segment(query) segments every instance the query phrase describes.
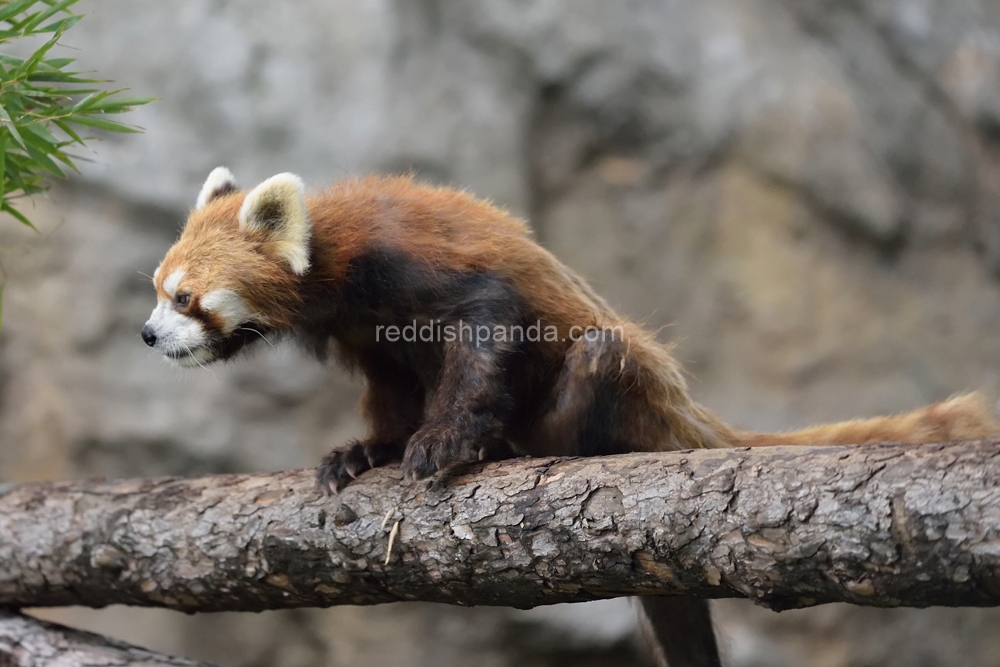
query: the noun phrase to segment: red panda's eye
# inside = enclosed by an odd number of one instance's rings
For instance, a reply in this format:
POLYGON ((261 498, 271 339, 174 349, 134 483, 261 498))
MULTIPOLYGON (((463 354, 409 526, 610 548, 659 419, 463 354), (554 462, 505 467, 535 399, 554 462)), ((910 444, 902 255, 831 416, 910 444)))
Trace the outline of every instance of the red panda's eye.
POLYGON ((175 304, 179 307, 185 307, 189 305, 190 301, 190 295, 185 293, 181 293, 176 296, 175 300, 175 304))

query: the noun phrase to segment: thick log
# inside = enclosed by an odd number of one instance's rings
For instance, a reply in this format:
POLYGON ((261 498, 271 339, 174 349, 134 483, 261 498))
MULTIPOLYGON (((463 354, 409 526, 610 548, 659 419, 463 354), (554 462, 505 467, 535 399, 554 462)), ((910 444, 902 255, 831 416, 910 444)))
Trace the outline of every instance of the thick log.
POLYGON ((782 609, 839 601, 878 606, 992 606, 1000 603, 1000 440, 922 446, 888 445, 856 447, 695 451, 569 459, 523 459, 479 465, 443 483, 404 483, 396 466, 365 474, 336 498, 322 497, 313 487, 313 471, 207 477, 22 484, 0 491, 0 607, 117 604, 167 607, 187 611, 253 610, 419 600, 468 605, 532 606, 638 594, 683 594, 704 597, 746 597, 769 608, 782 609))
POLYGON ((75 630, 29 617, 0 610, 0 667, 51 667, 57 665, 85 665, 89 667, 212 667, 207 664, 170 656, 132 646, 123 642, 96 634, 75 630))

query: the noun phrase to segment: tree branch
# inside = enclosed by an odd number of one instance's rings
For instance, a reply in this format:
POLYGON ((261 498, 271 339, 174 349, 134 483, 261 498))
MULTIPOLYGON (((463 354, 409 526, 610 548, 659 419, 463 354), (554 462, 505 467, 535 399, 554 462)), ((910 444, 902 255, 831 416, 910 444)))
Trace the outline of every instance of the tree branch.
POLYGON ((443 484, 403 483, 396 467, 368 472, 336 498, 323 498, 314 490, 312 471, 174 479, 32 483, 0 490, 0 603, 10 607, 125 604, 169 607, 186 611, 254 610, 418 600, 467 605, 533 606, 637 594, 685 594, 703 597, 745 597, 776 610, 839 601, 878 606, 990 606, 1000 604, 1000 439, 924 446, 886 445, 859 447, 693 451, 578 459, 522 459, 476 466, 443 484))
POLYGON ((207 664, 161 654, 129 645, 123 642, 91 633, 75 630, 29 617, 0 610, 0 667, 45 667, 55 665, 85 665, 93 667, 212 667, 207 664))

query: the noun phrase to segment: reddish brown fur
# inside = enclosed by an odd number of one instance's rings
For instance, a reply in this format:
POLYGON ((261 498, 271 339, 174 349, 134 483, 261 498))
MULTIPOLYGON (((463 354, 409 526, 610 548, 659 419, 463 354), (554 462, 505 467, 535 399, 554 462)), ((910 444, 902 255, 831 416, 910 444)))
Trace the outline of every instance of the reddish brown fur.
MULTIPOLYGON (((180 241, 166 254, 156 287, 163 299, 162 279, 183 264, 186 275, 181 287, 196 296, 221 287, 233 289, 243 296, 274 330, 293 330, 302 324, 303 292, 319 285, 331 290, 344 281, 353 260, 376 247, 397 249, 420 262, 430 273, 459 272, 489 272, 506 279, 524 302, 528 321, 540 320, 559 329, 559 342, 539 342, 540 357, 555 366, 574 356, 568 339, 571 327, 624 328, 625 344, 606 352, 604 373, 620 373, 634 403, 649 409, 647 414, 633 414, 635 433, 627 439, 646 450, 744 445, 861 443, 886 440, 918 442, 989 435, 1000 430, 990 409, 977 397, 960 398, 904 416, 816 427, 789 434, 767 435, 736 431, 690 399, 681 369, 665 347, 639 326, 617 315, 581 278, 533 240, 528 225, 491 204, 458 190, 416 184, 410 177, 371 177, 344 181, 307 199, 313 226, 313 268, 303 279, 295 276, 267 253, 267 240, 240 231, 237 218, 245 193, 229 193, 192 212, 180 241)), ((566 438, 526 438, 524 446, 533 455, 573 453, 566 438)), ((354 365, 355 352, 348 346, 346 360, 354 365)), ((586 375, 587 369, 574 369, 574 373, 586 375)))
MULTIPOLYGON (((317 248, 336 248, 327 262, 316 267, 323 280, 337 281, 352 259, 376 243, 406 250, 411 256, 419 257, 431 271, 491 271, 507 279, 526 303, 529 322, 537 319, 557 327, 560 339, 569 338, 570 327, 625 327, 630 354, 645 377, 636 377, 637 390, 666 394, 665 415, 656 425, 634 424, 646 432, 636 434, 633 440, 646 448, 723 446, 732 437, 726 427, 690 401, 679 368, 663 347, 646 332, 614 313, 578 276, 535 242, 526 224, 502 210, 460 191, 416 185, 408 178, 373 178, 343 182, 309 201, 317 248)), ((544 448, 528 447, 532 455, 574 453, 563 448, 573 443, 551 437, 544 448)), ((567 353, 569 342, 544 343, 545 353, 555 363, 567 353)))
MULTIPOLYGON (((499 208, 454 189, 417 185, 409 177, 375 177, 345 181, 306 200, 312 223, 311 268, 300 278, 277 256, 265 232, 241 232, 237 218, 246 193, 225 191, 202 209, 192 212, 182 236, 163 261, 156 284, 160 297, 167 300, 162 281, 178 267, 186 271, 180 289, 193 295, 189 311, 217 330, 212 314, 199 311, 199 296, 224 287, 241 294, 264 330, 294 333, 322 353, 332 340, 343 362, 366 376, 361 408, 370 429, 367 438, 328 455, 319 471, 320 485, 337 489, 368 468, 403 459, 404 471, 420 476, 487 454, 497 456, 504 441, 528 455, 572 455, 748 445, 825 445, 896 441, 919 443, 994 435, 1000 428, 989 406, 977 395, 960 396, 905 415, 818 426, 793 433, 766 435, 733 429, 691 399, 681 368, 665 346, 638 325, 619 316, 582 279, 534 241, 527 225, 499 208), (537 321, 557 328, 558 340, 519 345, 500 343, 482 349, 459 343, 391 347, 375 341, 374 327, 402 317, 437 317, 464 312, 478 321, 507 325, 537 321), (617 340, 569 340, 572 327, 622 331, 617 340)), ((663 643, 673 667, 719 664, 705 602, 666 599, 648 602, 650 617, 665 627, 684 622, 688 636, 681 641, 663 643)))

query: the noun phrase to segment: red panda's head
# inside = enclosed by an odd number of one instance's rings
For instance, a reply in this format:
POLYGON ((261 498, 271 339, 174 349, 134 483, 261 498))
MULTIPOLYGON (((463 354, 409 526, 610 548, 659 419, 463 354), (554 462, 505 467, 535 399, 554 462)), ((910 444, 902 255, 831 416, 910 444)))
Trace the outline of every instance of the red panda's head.
POLYGON ((153 276, 159 302, 142 330, 143 341, 180 366, 195 366, 230 357, 252 341, 264 338, 268 332, 289 329, 297 304, 299 279, 309 270, 311 228, 302 181, 292 174, 277 174, 248 192, 240 192, 230 171, 221 167, 212 171, 203 187, 178 241, 171 247, 153 276))

